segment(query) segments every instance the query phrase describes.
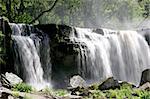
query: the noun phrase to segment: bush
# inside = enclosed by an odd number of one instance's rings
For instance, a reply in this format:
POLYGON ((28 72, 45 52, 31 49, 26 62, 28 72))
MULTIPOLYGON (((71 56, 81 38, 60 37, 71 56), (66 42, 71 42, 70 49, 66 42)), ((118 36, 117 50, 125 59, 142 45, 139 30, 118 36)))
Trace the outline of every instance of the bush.
POLYGON ((12 89, 14 91, 27 92, 27 93, 33 91, 33 90, 31 86, 24 83, 21 83, 14 85, 12 89))
POLYGON ((57 96, 64 96, 68 94, 69 93, 65 90, 57 90, 53 93, 57 96))

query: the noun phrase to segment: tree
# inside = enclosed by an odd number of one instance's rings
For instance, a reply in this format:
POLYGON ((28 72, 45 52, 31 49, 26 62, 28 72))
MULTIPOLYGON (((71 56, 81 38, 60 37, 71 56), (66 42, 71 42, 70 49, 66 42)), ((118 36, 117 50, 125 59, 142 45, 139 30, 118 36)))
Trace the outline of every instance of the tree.
POLYGON ((52 6, 53 7, 51 7, 47 10, 41 12, 35 19, 30 22, 31 25, 33 23, 40 18, 41 16, 47 12, 50 12, 55 6, 58 1, 59 0, 56 0, 52 6))

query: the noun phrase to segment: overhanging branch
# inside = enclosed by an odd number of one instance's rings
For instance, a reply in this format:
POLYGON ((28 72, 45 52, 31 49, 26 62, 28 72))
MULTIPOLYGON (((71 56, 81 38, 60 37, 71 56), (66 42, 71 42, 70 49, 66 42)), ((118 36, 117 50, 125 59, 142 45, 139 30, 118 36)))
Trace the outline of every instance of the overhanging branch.
POLYGON ((34 19, 28 24, 31 24, 33 23, 40 18, 41 16, 47 12, 49 12, 54 8, 58 1, 59 0, 55 0, 54 4, 50 7, 52 8, 49 8, 49 9, 42 12, 34 19))

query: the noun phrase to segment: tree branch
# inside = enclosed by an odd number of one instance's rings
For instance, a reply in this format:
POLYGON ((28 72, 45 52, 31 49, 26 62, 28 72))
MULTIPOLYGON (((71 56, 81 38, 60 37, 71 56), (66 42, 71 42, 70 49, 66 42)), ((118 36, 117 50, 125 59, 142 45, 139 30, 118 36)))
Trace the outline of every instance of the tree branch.
POLYGON ((55 0, 54 4, 50 7, 52 8, 49 8, 49 9, 42 12, 34 19, 28 24, 31 24, 33 23, 40 18, 41 16, 47 12, 49 12, 54 8, 58 1, 59 0, 55 0))

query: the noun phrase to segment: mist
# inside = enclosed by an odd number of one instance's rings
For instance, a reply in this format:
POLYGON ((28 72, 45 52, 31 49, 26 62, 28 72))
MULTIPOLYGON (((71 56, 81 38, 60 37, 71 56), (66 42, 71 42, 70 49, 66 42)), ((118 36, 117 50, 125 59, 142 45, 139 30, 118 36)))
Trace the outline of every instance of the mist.
MULTIPOLYGON (((78 27, 97 28, 101 28, 122 29, 133 29, 146 28, 150 28, 150 21, 149 14, 147 11, 148 15, 146 16, 144 16, 145 12, 144 4, 145 3, 139 2, 136 0, 80 0, 82 1, 76 0, 71 0, 71 2, 67 2, 67 0, 63 0, 59 2, 59 3, 53 11, 52 13, 47 13, 45 17, 44 15, 41 19, 41 23, 47 24, 49 23, 62 24, 74 26, 78 27)), ((148 9, 149 7, 149 3, 147 2, 146 1, 145 5, 148 5, 148 9)))

